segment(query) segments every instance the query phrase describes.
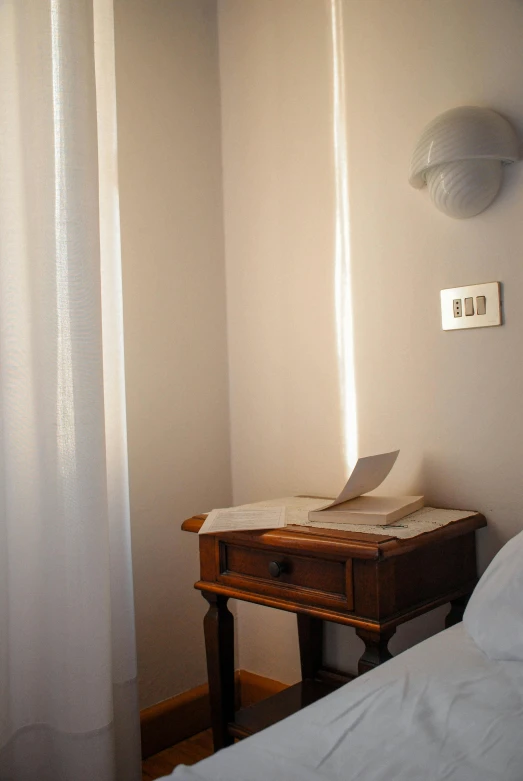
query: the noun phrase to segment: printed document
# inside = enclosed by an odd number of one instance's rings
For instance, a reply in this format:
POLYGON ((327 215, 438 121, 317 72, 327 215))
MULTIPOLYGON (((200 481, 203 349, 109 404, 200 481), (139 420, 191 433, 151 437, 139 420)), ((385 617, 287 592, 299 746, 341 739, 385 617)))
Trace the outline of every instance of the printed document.
POLYGON ((228 531, 263 530, 286 527, 285 506, 276 506, 253 509, 232 508, 216 509, 210 511, 198 534, 205 534, 228 531))

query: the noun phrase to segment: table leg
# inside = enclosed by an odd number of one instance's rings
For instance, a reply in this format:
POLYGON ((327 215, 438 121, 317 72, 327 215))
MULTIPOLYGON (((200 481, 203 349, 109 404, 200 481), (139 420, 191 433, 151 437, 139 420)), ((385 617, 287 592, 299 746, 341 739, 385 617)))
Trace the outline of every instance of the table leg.
POLYGON ((465 609, 472 593, 468 594, 451 601, 450 606, 451 604, 450 610, 445 619, 445 628, 449 628, 462 621, 465 609))
POLYGON ((228 598, 208 592, 202 592, 203 596, 209 603, 209 608, 204 618, 204 627, 212 727, 214 750, 216 751, 233 743, 235 739, 228 733, 227 724, 234 720, 235 689, 234 672, 234 618, 227 606, 228 598))
POLYGON ((366 648, 358 663, 358 674, 361 675, 388 660, 392 658, 392 654, 388 651, 388 643, 397 629, 394 629, 383 632, 361 629, 356 629, 356 633, 365 644, 366 648))
POLYGON ((301 668, 302 680, 310 679, 314 679, 322 666, 323 658, 323 620, 304 614, 297 613, 297 620, 301 668))

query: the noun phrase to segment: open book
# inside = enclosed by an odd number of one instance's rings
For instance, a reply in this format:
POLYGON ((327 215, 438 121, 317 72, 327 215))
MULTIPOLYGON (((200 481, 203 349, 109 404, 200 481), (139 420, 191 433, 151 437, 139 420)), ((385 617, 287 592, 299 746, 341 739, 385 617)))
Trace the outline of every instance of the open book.
POLYGON ((308 517, 310 521, 320 521, 324 523, 337 523, 376 525, 387 525, 400 519, 424 506, 424 496, 409 496, 393 497, 364 495, 378 487, 389 474, 399 454, 399 450, 393 452, 360 458, 353 469, 345 486, 337 498, 322 507, 309 511, 308 517))

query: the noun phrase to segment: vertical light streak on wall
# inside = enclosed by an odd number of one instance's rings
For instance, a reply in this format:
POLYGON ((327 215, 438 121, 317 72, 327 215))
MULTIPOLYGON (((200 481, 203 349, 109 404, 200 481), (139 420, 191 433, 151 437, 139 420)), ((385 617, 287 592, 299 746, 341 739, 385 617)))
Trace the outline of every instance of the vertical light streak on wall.
POLYGON ((347 471, 351 470, 358 458, 357 402, 356 395, 351 270, 349 196, 347 154, 347 130, 345 96, 345 75, 342 0, 330 0, 330 10, 333 76, 332 83, 334 160, 335 166, 335 231, 335 302, 337 337, 337 345, 344 446, 344 454, 347 471))
POLYGON ((56 249, 55 253, 57 312, 57 435, 59 467, 64 476, 76 472, 76 461, 72 351, 70 316, 67 222, 67 186, 65 168, 65 154, 63 89, 64 65, 60 37, 60 0, 51 0, 50 12, 51 19, 52 77, 54 147, 55 203, 55 235, 56 249))

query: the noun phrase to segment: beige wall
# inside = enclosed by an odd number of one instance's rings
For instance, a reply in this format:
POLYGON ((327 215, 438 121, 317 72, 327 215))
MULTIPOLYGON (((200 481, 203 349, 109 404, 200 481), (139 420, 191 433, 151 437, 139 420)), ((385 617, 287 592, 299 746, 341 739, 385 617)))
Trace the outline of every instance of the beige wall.
MULTIPOLYGON (((219 3, 219 19, 225 231, 227 279, 232 460, 234 503, 302 493, 330 495, 343 480, 342 433, 335 337, 333 258, 334 248, 334 205, 330 83, 330 51, 325 3, 314 0, 224 0, 219 3)), ((298 659, 293 616, 243 603, 238 604, 240 667, 288 681, 298 677, 298 659)))
POLYGON ((202 683, 206 679, 202 626, 204 600, 192 587, 198 573, 197 539, 180 531, 180 521, 196 512, 230 503, 229 431, 221 184, 219 86, 217 55, 216 5, 210 0, 116 0, 116 55, 126 363, 133 552, 141 703, 146 706, 202 683))
MULTIPOLYGON (((179 532, 180 519, 205 508, 295 493, 333 494, 345 477, 334 299, 335 179, 332 126, 332 52, 328 0, 219 0, 219 74, 215 0, 116 0, 116 44, 128 415, 134 563, 141 695, 143 707, 203 682, 205 675, 201 622, 205 603, 191 587, 198 574, 197 540, 179 532), (227 310, 226 324, 221 162, 223 169, 227 310), (230 452, 227 361, 230 381, 230 452), (222 149, 220 145, 220 74, 222 149)), ((458 223, 436 212, 425 193, 410 189, 406 180, 411 149, 422 126, 436 114, 455 105, 479 103, 502 111, 523 131, 522 67, 523 5, 516 0, 343 0, 349 167, 351 247, 360 454, 399 446, 403 453, 388 484, 391 490, 424 491, 431 502, 479 508, 491 521, 479 544, 482 568, 503 541, 523 526, 523 502, 519 485, 523 446, 523 419, 519 411, 523 374, 518 354, 523 315, 516 296, 521 288, 523 165, 506 169, 503 193, 491 209, 478 218, 458 223), (440 332, 438 291, 444 287, 493 279, 503 281, 507 323, 502 328, 458 333, 440 332)), ((299 676, 294 616, 239 604, 240 666, 290 682, 299 676)), ((327 641, 329 662, 352 670, 362 647, 351 631, 330 626, 327 641)), ((403 627, 391 644, 395 651, 441 627, 442 611, 403 627)))
MULTIPOLYGON (((360 454, 400 447, 403 453, 387 485, 392 491, 424 492, 431 503, 483 510, 491 523, 480 539, 480 563, 482 568, 503 541, 523 527, 521 468, 523 453, 523 365, 519 358, 523 316, 519 301, 523 280, 521 214, 523 202, 523 164, 506 169, 502 195, 484 215, 460 223, 435 211, 426 193, 412 190, 406 183, 410 153, 422 126, 440 112, 460 104, 486 105, 505 113, 522 132, 523 5, 515 0, 366 0, 343 1, 348 133, 351 245, 360 454), (439 291, 442 287, 499 279, 504 283, 506 325, 498 329, 444 333, 440 330, 439 291)), ((332 70, 328 3, 311 0, 219 0, 219 16, 233 487, 235 503, 298 492, 334 493, 344 480, 333 299, 335 202, 332 139, 332 70)), ((289 681, 299 676, 294 616, 240 604, 240 666, 289 681)), ((328 660, 350 670, 362 649, 350 630, 329 628, 328 660)), ((391 646, 395 651, 441 627, 442 611, 401 628, 391 646)))
POLYGON ((420 3, 415 0, 372 1, 365 4, 352 0, 346 3, 347 90, 350 110, 349 150, 352 209, 357 367, 361 447, 367 451, 394 443, 405 451, 390 480, 391 489, 422 488, 430 501, 482 509, 492 522, 489 531, 480 536, 480 560, 482 567, 502 543, 523 527, 523 495, 520 484, 523 455, 523 363, 518 359, 523 328, 523 310, 518 304, 523 282, 523 233, 519 224, 523 206, 523 164, 506 167, 502 192, 491 208, 476 218, 460 221, 440 215, 426 195, 405 185, 405 170, 422 125, 447 108, 466 104, 490 106, 508 117, 523 137, 523 46, 523 4, 515 0, 467 0, 420 3), (502 328, 447 333, 440 330, 439 289, 487 280, 503 281, 506 322, 502 328))

